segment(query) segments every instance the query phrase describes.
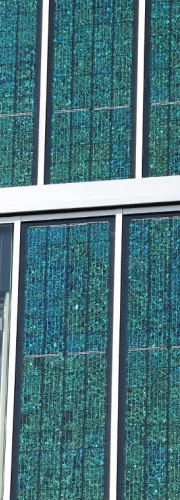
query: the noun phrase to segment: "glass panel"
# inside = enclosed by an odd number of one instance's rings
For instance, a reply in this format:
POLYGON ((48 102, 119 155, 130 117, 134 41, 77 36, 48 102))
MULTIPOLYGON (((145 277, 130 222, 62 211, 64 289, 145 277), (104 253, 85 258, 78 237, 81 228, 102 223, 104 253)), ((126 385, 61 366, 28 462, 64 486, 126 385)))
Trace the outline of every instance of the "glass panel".
POLYGON ((175 175, 180 173, 180 92, 179 77, 180 69, 179 46, 180 18, 180 2, 176 0, 147 0, 146 29, 146 45, 145 68, 145 108, 144 131, 144 176, 158 176, 175 175))
POLYGON ((126 220, 124 234, 124 263, 126 267, 124 272, 123 283, 124 303, 127 303, 122 322, 122 332, 121 353, 126 359, 126 364, 121 370, 121 377, 120 396, 122 403, 123 411, 119 418, 119 436, 121 448, 119 448, 119 498, 130 499, 134 500, 155 498, 160 500, 164 498, 173 499, 180 498, 180 473, 179 464, 180 442, 180 401, 179 397, 180 385, 179 371, 180 367, 180 269, 180 217, 174 215, 131 219, 126 220))
POLYGON ((0 226, 0 227, 0 498, 3 498, 3 469, 4 455, 5 437, 6 431, 5 427, 6 407, 7 374, 7 362, 9 342, 9 319, 10 301, 11 279, 12 244, 12 226, 0 226))
POLYGON ((41 0, 1 0, 0 54, 1 77, 0 96, 0 155, 1 159, 0 170, 0 186, 4 187, 9 186, 28 185, 36 182, 36 170, 37 136, 38 116, 37 118, 38 102, 38 82, 37 78, 40 64, 39 57, 40 43, 40 24, 41 20, 40 11, 41 0))
POLYGON ((132 88, 136 89, 134 80, 135 72, 136 42, 134 28, 137 18, 136 12, 137 2, 133 0, 78 0, 74 2, 70 0, 52 0, 50 4, 49 82, 48 91, 47 146, 46 183, 60 183, 127 178, 133 175, 131 157, 134 141, 134 132, 131 125, 132 119, 132 88))
POLYGON ((15 408, 15 424, 13 470, 13 498, 29 500, 33 498, 50 499, 64 498, 69 499, 103 500, 107 494, 108 484, 109 451, 111 343, 112 313, 111 296, 113 259, 110 266, 110 258, 112 251, 113 223, 110 219, 97 222, 52 223, 48 225, 24 226, 21 255, 24 260, 21 273, 18 346, 17 351, 17 371, 15 408))

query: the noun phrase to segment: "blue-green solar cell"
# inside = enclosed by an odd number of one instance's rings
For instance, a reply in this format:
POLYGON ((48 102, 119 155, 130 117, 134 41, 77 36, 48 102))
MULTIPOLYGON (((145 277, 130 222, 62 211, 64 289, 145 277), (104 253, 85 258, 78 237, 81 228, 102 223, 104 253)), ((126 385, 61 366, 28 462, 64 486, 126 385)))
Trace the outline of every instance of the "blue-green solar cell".
POLYGON ((150 120, 149 141, 149 171, 151 176, 163 176, 168 175, 169 165, 168 166, 169 143, 169 136, 168 132, 169 124, 168 120, 169 112, 168 106, 151 106, 149 118, 150 120))
POLYGON ((37 40, 37 28, 39 12, 39 0, 2 0, 1 5, 0 52, 1 81, 0 92, 0 126, 2 129, 0 146, 1 152, 0 186, 5 187, 5 186, 28 185, 34 183, 33 163, 35 106, 36 64, 37 40))
POLYGON ((24 456, 24 452, 19 454, 19 466, 18 483, 18 487, 17 500, 24 500, 25 497, 28 500, 37 499, 37 490, 36 486, 38 478, 38 468, 39 454, 33 450, 25 454, 24 456))
POLYGON ((147 377, 146 400, 146 426, 144 468, 144 486, 146 498, 155 498, 159 500, 166 497, 167 487, 167 458, 168 452, 167 431, 167 427, 169 424, 167 420, 167 413, 169 401, 168 386, 169 381, 168 350, 160 348, 154 351, 152 350, 148 351, 147 362, 147 377))
POLYGON ((87 499, 103 500, 105 493, 105 465, 106 461, 108 415, 107 400, 107 382, 109 334, 110 244, 111 223, 107 221, 64 224, 54 224, 35 226, 30 226, 24 230, 25 254, 24 285, 22 290, 24 306, 21 315, 23 351, 22 381, 20 411, 21 417, 19 443, 18 484, 17 498, 41 498, 45 500, 51 498, 81 499, 83 497, 87 499))
POLYGON ((0 153, 1 157, 0 172, 0 186, 3 187, 32 184, 33 149, 32 147, 33 141, 33 116, 10 116, 6 116, 0 117, 0 153))
POLYGON ((170 290, 169 280, 170 260, 170 235, 171 237, 170 223, 169 219, 157 219, 149 223, 149 230, 150 234, 149 239, 149 267, 148 272, 150 283, 148 297, 149 306, 148 316, 149 314, 148 323, 147 342, 150 347, 162 347, 167 346, 169 333, 169 314, 170 303, 169 305, 170 298, 169 294, 170 290))
MULTIPOLYGON (((179 467, 180 434, 179 405, 180 361, 179 316, 180 282, 179 274, 180 268, 180 217, 172 214, 164 217, 132 218, 129 224, 128 236, 127 297, 127 320, 126 324, 127 340, 125 415, 124 483, 123 490, 123 498, 137 500, 142 497, 146 499, 153 498, 159 499, 166 498, 175 500, 179 498, 179 486, 180 482, 179 467)), ((127 250, 124 258, 127 259, 127 250)))
POLYGON ((50 105, 48 112, 46 182, 55 183, 77 182, 112 179, 129 178, 131 174, 131 128, 132 106, 133 52, 134 28, 134 0, 80 0, 76 2, 58 0, 54 0, 51 7, 52 36, 50 43, 53 58, 52 73, 52 86, 49 90, 48 101, 50 105))
POLYGON ((131 147, 131 112, 129 108, 122 109, 104 110, 95 110, 91 112, 85 110, 77 112, 70 113, 55 113, 53 118, 52 129, 51 171, 52 175, 51 179, 53 183, 61 183, 102 180, 125 178, 130 177, 131 147), (61 169, 59 169, 59 161, 61 164, 61 169), (128 163, 129 167, 126 167, 128 163))
POLYGON ((131 174, 130 168, 131 160, 131 131, 132 127, 131 122, 131 111, 128 107, 124 109, 114 109, 112 113, 112 130, 111 147, 112 147, 111 154, 111 179, 122 179, 129 178, 131 174))
POLYGON ((133 0, 125 0, 123 1, 115 0, 114 5, 114 43, 112 56, 113 58, 113 106, 117 106, 122 105, 131 108, 132 88, 132 83, 133 55, 133 47, 132 43, 133 39, 133 28, 134 6, 133 0))
POLYGON ((145 434, 146 404, 146 353, 142 351, 131 350, 128 352, 126 364, 126 407, 125 411, 126 417, 126 443, 124 457, 124 486, 123 491, 125 500, 132 498, 132 500, 138 500, 138 498, 142 498, 144 490, 144 462, 145 452, 144 448, 145 434))
POLYGON ((151 175, 156 176, 175 175, 180 173, 180 103, 179 105, 157 106, 152 106, 150 112, 150 121, 149 144, 149 163, 151 175))
POLYGON ((170 407, 169 416, 169 456, 168 471, 169 475, 168 494, 169 499, 178 499, 180 495, 180 488, 179 465, 180 442, 179 438, 180 434, 180 400, 179 396, 180 386, 180 349, 173 349, 171 353, 170 376, 170 399, 169 403, 170 407))
POLYGON ((128 344, 128 348, 132 349, 133 348, 146 347, 147 341, 147 325, 148 303, 148 283, 149 261, 149 230, 147 221, 142 219, 141 221, 134 221, 130 224, 129 237, 129 251, 128 274, 129 278, 128 285, 128 336, 127 340, 128 344))
MULTIPOLYGON (((180 72, 179 45, 180 17, 180 3, 176 0, 151 0, 147 23, 149 23, 150 35, 150 50, 147 70, 150 77, 146 77, 146 89, 149 85, 149 101, 148 106, 149 124, 149 133, 145 135, 145 139, 148 143, 148 154, 144 161, 146 170, 149 176, 154 176, 177 175, 180 171, 179 163, 180 147, 179 137, 180 133, 180 80, 179 76, 180 72)), ((148 125, 145 123, 146 129, 148 125)))
POLYGON ((38 364, 34 358, 30 356, 25 358, 24 357, 23 368, 24 377, 23 379, 21 397, 21 420, 20 443, 20 453, 24 453, 24 455, 35 452, 37 453, 39 448, 40 442, 40 438, 38 429, 40 424, 41 396, 42 374, 40 363, 38 364))
POLYGON ((173 219, 172 223, 171 244, 171 259, 172 263, 171 276, 171 294, 170 298, 171 312, 171 337, 170 339, 171 345, 180 345, 180 257, 179 259, 180 251, 180 220, 178 217, 173 219))

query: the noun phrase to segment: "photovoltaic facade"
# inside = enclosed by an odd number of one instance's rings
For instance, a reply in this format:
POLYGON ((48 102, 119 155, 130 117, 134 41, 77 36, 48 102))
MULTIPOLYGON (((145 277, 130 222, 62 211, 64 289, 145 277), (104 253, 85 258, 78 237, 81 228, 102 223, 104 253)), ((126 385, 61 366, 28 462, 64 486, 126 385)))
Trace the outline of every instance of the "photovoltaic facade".
POLYGON ((21 290, 22 296, 19 308, 19 327, 16 395, 13 479, 12 491, 16 499, 65 499, 103 500, 108 494, 110 400, 111 360, 111 305, 110 291, 112 276, 110 258, 112 250, 113 223, 110 219, 96 222, 54 224, 24 227, 22 246, 24 261, 21 273, 21 290))
POLYGON ((50 4, 49 72, 47 122, 47 133, 46 183, 63 183, 128 178, 133 176, 133 157, 135 132, 132 122, 134 118, 132 102, 135 89, 134 77, 135 73, 136 44, 135 27, 137 20, 137 3, 133 0, 78 0, 74 2, 70 0, 53 0, 50 4))
POLYGON ((40 0, 1 0, 0 50, 1 83, 0 88, 0 155, 1 159, 0 166, 0 187, 26 185, 30 185, 36 182, 36 168, 38 124, 37 122, 38 108, 38 70, 40 63, 38 59, 41 29, 41 9, 40 0))
POLYGON ((144 176, 159 176, 176 175, 180 173, 180 83, 179 78, 180 70, 179 47, 180 17, 180 2, 176 0, 148 0, 147 3, 145 66, 145 98, 144 103, 145 107, 144 114, 144 176))
POLYGON ((119 462, 119 498, 136 500, 140 498, 173 499, 179 498, 180 494, 179 456, 180 444, 180 422, 179 418, 180 406, 179 398, 180 382, 180 349, 179 326, 179 308, 180 286, 179 280, 180 262, 180 216, 170 215, 160 217, 136 218, 126 221, 124 247, 124 258, 129 260, 124 271, 123 286, 126 290, 124 295, 125 313, 122 323, 122 340, 121 351, 122 361, 120 385, 120 402, 119 433, 120 437, 119 462), (123 356, 127 361, 123 363, 123 356))

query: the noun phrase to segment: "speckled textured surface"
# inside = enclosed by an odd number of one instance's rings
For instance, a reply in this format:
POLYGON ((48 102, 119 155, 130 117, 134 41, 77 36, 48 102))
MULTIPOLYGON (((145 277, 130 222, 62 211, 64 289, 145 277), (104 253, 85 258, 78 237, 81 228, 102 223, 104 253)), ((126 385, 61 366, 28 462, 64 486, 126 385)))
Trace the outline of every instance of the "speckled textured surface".
POLYGON ((107 447, 107 416, 109 412, 107 408, 107 367, 109 336, 109 267, 111 222, 106 221, 94 223, 54 225, 37 227, 30 227, 26 229, 25 287, 23 320, 24 324, 23 363, 21 398, 21 417, 18 470, 18 500, 37 498, 48 500, 52 498, 99 500, 104 500, 105 476, 105 455, 107 447))
POLYGON ((40 20, 36 18, 39 14, 38 0, 1 0, 0 51, 1 82, 0 91, 0 186, 4 187, 8 186, 25 185, 32 184, 34 175, 33 168, 33 146, 35 99, 36 71, 36 48, 37 24, 40 25, 40 20))
POLYGON ((49 110, 48 146, 49 152, 46 168, 47 182, 54 183, 77 182, 94 180, 117 179, 130 177, 131 163, 131 132, 132 98, 133 44, 134 0, 83 0, 71 1, 55 0, 51 5, 52 11, 52 40, 51 49, 52 71, 52 86, 49 96, 49 105, 52 100, 52 116, 49 110))
POLYGON ((126 435, 124 461, 124 498, 134 500, 155 498, 160 500, 163 498, 176 499, 180 497, 179 453, 180 447, 180 402, 179 398, 180 384, 180 337, 179 333, 180 285, 179 273, 180 269, 180 218, 172 217, 132 220, 129 227, 128 293, 127 343, 125 428, 126 435))
MULTIPOLYGON (((175 175, 180 173, 180 73, 180 63, 179 54, 180 46, 179 42, 180 22, 180 2, 176 0, 151 0, 151 8, 148 15, 148 30, 150 30, 150 52, 148 62, 148 66, 149 78, 146 77, 146 85, 150 84, 149 95, 149 108, 147 112, 149 115, 149 136, 145 138, 149 142, 148 153, 144 160, 145 168, 149 176, 175 175)), ((147 124, 145 120, 145 128, 147 124)))

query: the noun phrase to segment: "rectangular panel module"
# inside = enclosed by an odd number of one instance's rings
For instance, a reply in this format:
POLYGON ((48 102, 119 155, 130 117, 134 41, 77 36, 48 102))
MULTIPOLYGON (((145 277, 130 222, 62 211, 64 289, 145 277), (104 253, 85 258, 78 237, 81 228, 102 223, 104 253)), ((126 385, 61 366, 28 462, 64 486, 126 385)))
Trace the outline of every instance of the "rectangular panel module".
POLYGON ((113 265, 112 256, 113 221, 109 219, 95 222, 55 223, 37 226, 25 226, 22 241, 22 251, 24 262, 21 272, 21 286, 19 310, 19 332, 18 337, 14 437, 13 480, 12 488, 16 499, 24 499, 29 500, 33 498, 50 499, 103 500, 108 494, 110 402, 112 305, 112 269, 113 265))
POLYGON ((176 0, 147 0, 146 27, 145 73, 145 93, 144 132, 144 176, 159 176, 176 175, 180 173, 180 65, 180 59, 179 55, 180 47, 179 39, 180 27, 180 2, 176 0))
POLYGON ((39 51, 41 27, 41 15, 40 0, 1 0, 0 52, 1 81, 0 90, 0 186, 4 187, 8 186, 29 185, 36 182, 36 167, 35 148, 37 151, 38 107, 38 75, 40 64, 40 58, 39 51))
POLYGON ((180 216, 169 215, 143 218, 128 218, 125 223, 124 236, 123 306, 121 353, 122 365, 120 375, 119 452, 119 486, 118 499, 138 500, 142 498, 146 500, 155 498, 159 500, 180 498, 180 479, 179 464, 180 442, 180 400, 179 396, 180 386, 180 244, 180 216))
POLYGON ((135 132, 132 126, 133 106, 132 102, 135 91, 135 73, 136 41, 135 26, 137 22, 137 2, 133 0, 52 0, 50 4, 50 27, 48 93, 46 161, 46 183, 61 183, 91 181, 126 178, 133 176, 133 161, 131 161, 135 132))

